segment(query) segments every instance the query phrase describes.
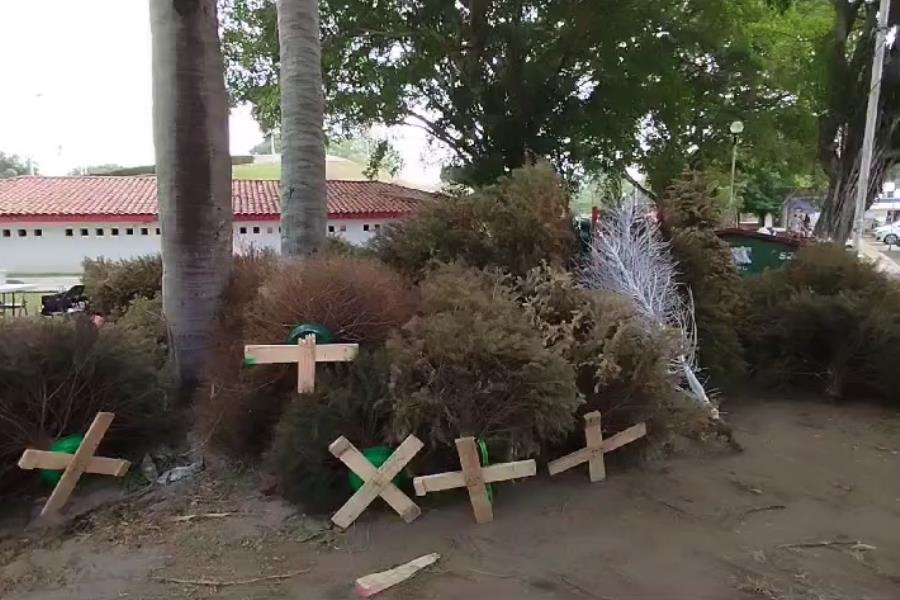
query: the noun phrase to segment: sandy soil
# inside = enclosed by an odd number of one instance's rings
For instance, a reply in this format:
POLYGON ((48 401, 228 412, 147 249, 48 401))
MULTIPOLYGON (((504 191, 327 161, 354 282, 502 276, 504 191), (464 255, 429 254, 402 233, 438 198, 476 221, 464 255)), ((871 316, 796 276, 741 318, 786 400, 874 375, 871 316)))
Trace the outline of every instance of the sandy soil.
POLYGON ((869 407, 774 402, 740 407, 728 415, 746 449, 742 454, 686 455, 653 463, 640 469, 611 466, 607 482, 590 486, 583 471, 570 472, 552 481, 545 476, 499 487, 493 524, 475 525, 464 493, 444 493, 439 504, 425 504, 422 518, 408 526, 386 510, 369 511, 345 534, 330 529, 323 520, 304 517, 280 501, 263 496, 249 476, 216 477, 210 475, 75 519, 62 534, 7 532, 0 544, 0 597, 11 600, 212 598, 221 599, 352 599, 354 579, 434 551, 443 554, 438 565, 379 597, 387 599, 637 599, 895 600, 900 593, 900 413, 869 407), (218 586, 177 583, 173 579, 211 579, 223 582, 299 572, 309 570, 284 579, 218 586), (175 522, 174 516, 210 512, 236 512, 224 518, 175 522), (788 547, 809 542, 836 542, 812 547, 788 547))

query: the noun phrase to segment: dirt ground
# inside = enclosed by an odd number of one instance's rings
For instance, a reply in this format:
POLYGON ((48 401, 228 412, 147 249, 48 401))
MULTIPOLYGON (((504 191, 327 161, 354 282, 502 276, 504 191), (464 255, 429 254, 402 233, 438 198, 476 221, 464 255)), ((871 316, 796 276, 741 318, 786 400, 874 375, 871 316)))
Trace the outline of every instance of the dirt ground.
POLYGON ((475 525, 464 492, 443 492, 439 504, 425 503, 422 518, 410 525, 384 510, 369 511, 345 534, 328 528, 326 521, 302 516, 279 500, 262 496, 251 476, 214 477, 210 474, 71 521, 64 533, 27 533, 7 527, 0 544, 0 597, 8 600, 213 598, 220 599, 347 599, 355 597, 354 579, 434 551, 443 555, 439 563, 406 583, 378 596, 387 599, 682 599, 851 600, 900 598, 900 413, 874 407, 772 402, 735 407, 728 416, 746 450, 742 454, 688 452, 635 469, 610 466, 608 481, 590 486, 584 472, 578 469, 551 480, 545 475, 522 482, 498 485, 494 523, 475 525), (226 517, 177 521, 173 517, 208 512, 236 512, 226 517), (233 585, 201 585, 174 581, 205 579, 233 585), (240 580, 293 573, 290 577, 247 583, 240 580))

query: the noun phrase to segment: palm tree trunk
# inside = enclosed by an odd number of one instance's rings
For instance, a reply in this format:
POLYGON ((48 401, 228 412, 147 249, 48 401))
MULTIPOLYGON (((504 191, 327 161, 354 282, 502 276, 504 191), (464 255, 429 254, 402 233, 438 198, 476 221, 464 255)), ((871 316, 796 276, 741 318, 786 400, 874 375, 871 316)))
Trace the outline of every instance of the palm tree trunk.
POLYGON ((324 99, 321 68, 321 55, 318 5, 317 0, 278 0, 278 24, 281 62, 282 171, 281 192, 282 253, 287 256, 306 256, 316 253, 324 243, 327 220, 324 132, 324 99))
POLYGON ((149 0, 153 49, 153 117, 163 262, 163 307, 169 330, 171 355, 178 380, 184 390, 198 383, 202 375, 213 325, 231 266, 232 238, 231 169, 228 138, 228 112, 224 81, 224 68, 219 46, 216 0, 149 0))

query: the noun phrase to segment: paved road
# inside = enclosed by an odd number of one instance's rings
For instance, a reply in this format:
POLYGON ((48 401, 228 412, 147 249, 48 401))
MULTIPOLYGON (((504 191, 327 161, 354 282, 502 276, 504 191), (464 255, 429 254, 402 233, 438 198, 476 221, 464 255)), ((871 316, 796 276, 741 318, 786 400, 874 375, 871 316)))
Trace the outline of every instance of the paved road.
POLYGON ((894 262, 900 265, 900 247, 896 246, 889 247, 885 246, 881 251, 881 253, 889 258, 894 262))
POLYGON ((894 248, 889 250, 885 244, 877 241, 873 238, 863 238, 862 254, 876 263, 879 269, 895 277, 900 278, 900 248, 894 248))

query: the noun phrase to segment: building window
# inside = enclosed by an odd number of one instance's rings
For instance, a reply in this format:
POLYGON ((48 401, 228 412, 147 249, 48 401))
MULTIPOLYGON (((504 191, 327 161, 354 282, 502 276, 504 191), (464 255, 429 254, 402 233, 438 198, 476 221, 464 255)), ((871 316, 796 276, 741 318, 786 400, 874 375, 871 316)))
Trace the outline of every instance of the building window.
POLYGON ((24 229, 18 229, 17 232, 18 237, 26 237, 27 235, 27 231, 24 229))
POLYGON ((100 237, 104 236, 104 230, 101 228, 97 228, 96 230, 96 234, 99 238, 100 237))
POLYGON ((36 237, 42 237, 42 229, 36 229, 33 231, 33 235, 36 237))
POLYGON ((158 226, 156 229, 155 227, 155 232, 157 236, 161 235, 161 230, 158 226))
POLYGON ((271 227, 267 227, 267 234, 273 234, 273 228, 271 227))
POLYGON ((147 236, 149 233, 149 229, 147 228, 140 228, 140 234, 143 236, 147 236))
POLYGON ((112 236, 118 236, 119 234, 119 229, 117 228, 111 228, 110 232, 112 236))
POLYGON ((11 230, 7 229, 4 229, 2 232, 3 237, 7 238, 11 237, 11 230))
POLYGON ((246 234, 247 232, 247 228, 245 227, 240 227, 239 229, 239 233, 242 234, 246 234))
POLYGON ((347 226, 342 224, 341 226, 340 224, 340 231, 342 232, 346 232, 347 230, 347 226))
POLYGON ((281 227, 279 225, 278 230, 279 235, 282 231, 281 227))
POLYGON ((65 236, 68 237, 73 237, 74 233, 74 230, 72 229, 66 229, 65 232, 65 236))
POLYGON ((379 224, 375 224, 374 226, 374 230, 377 231, 379 231, 381 227, 381 225, 379 224))
POLYGON ((82 237, 86 237, 89 235, 89 231, 87 228, 84 228, 80 229, 80 234, 82 237))
POLYGON ((255 226, 252 228, 252 232, 255 234, 259 234, 260 232, 260 228, 259 226, 255 226))
POLYGON ((127 236, 131 236, 134 235, 134 229, 132 228, 126 228, 126 234, 127 236))
POLYGON ((368 224, 364 224, 363 227, 363 231, 364 231, 368 232, 370 229, 370 225, 368 224))
POLYGON ((333 225, 329 225, 328 228, 328 232, 330 233, 334 233, 335 231, 335 226, 333 225))

